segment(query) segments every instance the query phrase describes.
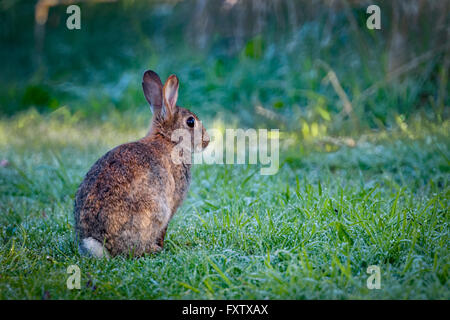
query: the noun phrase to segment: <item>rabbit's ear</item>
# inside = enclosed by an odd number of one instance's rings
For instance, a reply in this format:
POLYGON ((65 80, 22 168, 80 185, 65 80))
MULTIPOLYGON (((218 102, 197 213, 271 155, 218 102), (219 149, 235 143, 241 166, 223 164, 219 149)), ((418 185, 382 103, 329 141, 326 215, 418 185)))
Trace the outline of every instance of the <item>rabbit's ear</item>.
POLYGON ((144 94, 151 108, 153 114, 160 112, 162 108, 162 98, 163 88, 162 83, 158 75, 154 72, 148 69, 144 74, 142 84, 144 94))
POLYGON ((178 79, 175 75, 170 75, 165 84, 163 89, 163 93, 164 107, 169 114, 174 114, 178 97, 179 80, 178 79))

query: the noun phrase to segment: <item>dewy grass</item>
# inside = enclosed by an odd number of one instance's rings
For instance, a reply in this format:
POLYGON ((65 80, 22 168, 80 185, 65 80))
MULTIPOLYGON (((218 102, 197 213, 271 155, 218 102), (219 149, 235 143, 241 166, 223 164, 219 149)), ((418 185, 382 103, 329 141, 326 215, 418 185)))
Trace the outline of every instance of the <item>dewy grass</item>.
POLYGON ((400 129, 375 135, 359 140, 354 148, 342 147, 333 152, 298 152, 294 147, 281 153, 281 168, 275 176, 261 176, 257 166, 241 165, 206 165, 194 167, 193 180, 188 197, 169 225, 166 246, 163 252, 138 259, 123 257, 106 260, 97 260, 81 256, 74 242, 73 217, 73 198, 77 187, 86 172, 96 159, 113 146, 139 137, 145 133, 146 127, 118 128, 106 120, 99 128, 69 118, 54 120, 31 113, 0 121, 0 157, 7 160, 0 168, 0 299, 108 299, 112 298, 155 299, 349 299, 449 299, 449 177, 448 122, 415 130, 412 136, 400 129), (381 272, 381 289, 369 290, 367 286, 367 267, 377 265, 381 272), (81 272, 81 289, 67 289, 67 267, 77 265, 81 272))

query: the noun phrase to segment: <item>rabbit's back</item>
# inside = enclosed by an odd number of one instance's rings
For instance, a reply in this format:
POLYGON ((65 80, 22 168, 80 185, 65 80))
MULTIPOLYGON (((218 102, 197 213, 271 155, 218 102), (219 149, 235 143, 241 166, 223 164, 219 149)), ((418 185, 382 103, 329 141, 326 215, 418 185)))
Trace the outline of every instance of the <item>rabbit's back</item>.
POLYGON ((145 143, 139 141, 118 146, 107 153, 92 166, 78 190, 75 201, 75 222, 78 239, 92 238, 103 243, 110 253, 114 255, 131 250, 140 253, 156 250, 154 243, 163 226, 167 224, 179 203, 171 197, 177 188, 173 174, 173 170, 171 161, 166 154, 159 152, 163 147, 156 141, 145 143))

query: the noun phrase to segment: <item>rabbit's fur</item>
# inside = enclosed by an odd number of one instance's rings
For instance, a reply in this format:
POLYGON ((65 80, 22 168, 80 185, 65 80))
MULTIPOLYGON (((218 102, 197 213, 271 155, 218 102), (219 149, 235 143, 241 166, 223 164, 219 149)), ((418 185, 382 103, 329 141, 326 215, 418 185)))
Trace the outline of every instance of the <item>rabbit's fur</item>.
POLYGON ((165 235, 169 221, 186 196, 191 178, 189 163, 182 162, 177 164, 172 159, 171 154, 176 143, 170 138, 175 129, 187 129, 193 135, 194 129, 201 133, 201 141, 196 145, 191 141, 193 149, 199 150, 206 147, 210 140, 198 117, 186 109, 176 105, 178 94, 178 78, 174 75, 169 77, 164 86, 156 73, 149 70, 144 73, 142 84, 145 96, 153 112, 153 117, 149 132, 145 137, 137 141, 121 145, 108 152, 95 163, 87 173, 76 194, 74 210, 76 235, 81 251, 96 257, 107 257, 121 254, 137 256, 162 250, 165 235), (191 129, 186 120, 192 116, 195 120, 195 126, 191 129))

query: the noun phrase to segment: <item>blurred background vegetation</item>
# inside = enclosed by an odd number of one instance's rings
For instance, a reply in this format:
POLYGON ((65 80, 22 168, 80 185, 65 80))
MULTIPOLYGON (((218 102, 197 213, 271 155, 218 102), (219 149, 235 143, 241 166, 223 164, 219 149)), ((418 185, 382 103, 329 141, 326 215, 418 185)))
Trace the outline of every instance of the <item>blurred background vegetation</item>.
POLYGON ((164 1, 112 0, 75 1, 71 0, 1 0, 0 7, 0 113, 2 117, 13 118, 21 114, 50 116, 56 112, 74 122, 119 119, 122 126, 148 126, 149 110, 141 90, 141 76, 146 69, 154 69, 164 78, 175 72, 182 81, 179 104, 191 108, 211 127, 213 120, 245 127, 278 127, 286 134, 281 137, 296 137, 294 141, 323 140, 328 151, 341 144, 353 146, 353 136, 393 128, 406 131, 410 122, 439 124, 448 119, 449 93, 448 75, 449 65, 450 1, 376 1, 381 9, 381 30, 366 29, 367 8, 374 1, 326 0, 318 1, 270 0, 168 0, 164 1), (81 7, 81 30, 66 29, 67 6, 74 3, 81 7))

